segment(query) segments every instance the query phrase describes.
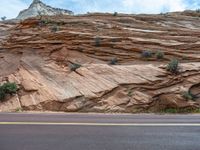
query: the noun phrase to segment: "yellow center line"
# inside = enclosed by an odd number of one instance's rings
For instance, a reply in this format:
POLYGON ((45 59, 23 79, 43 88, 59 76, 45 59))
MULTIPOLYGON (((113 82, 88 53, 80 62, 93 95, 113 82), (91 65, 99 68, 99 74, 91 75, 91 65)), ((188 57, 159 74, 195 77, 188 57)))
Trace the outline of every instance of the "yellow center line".
POLYGON ((55 122, 0 122, 0 125, 55 125, 72 126, 153 126, 151 127, 156 126, 195 126, 200 127, 200 123, 86 123, 74 122, 64 123, 66 122, 61 123, 55 122))

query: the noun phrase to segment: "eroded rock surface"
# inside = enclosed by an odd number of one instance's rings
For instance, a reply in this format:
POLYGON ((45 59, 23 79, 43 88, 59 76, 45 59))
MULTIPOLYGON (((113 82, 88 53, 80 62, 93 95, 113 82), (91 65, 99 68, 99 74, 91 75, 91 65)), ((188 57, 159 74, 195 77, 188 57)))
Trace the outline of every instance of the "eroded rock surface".
POLYGON ((12 24, 0 24, 0 30, 4 30, 4 34, 0 34, 0 80, 2 83, 6 81, 14 82, 18 84, 19 90, 15 96, 10 97, 4 102, 0 103, 0 111, 13 111, 17 109, 32 110, 64 111, 69 112, 140 112, 148 110, 157 111, 168 108, 200 108, 200 21, 198 16, 189 15, 184 13, 173 13, 162 15, 122 15, 114 16, 110 14, 91 14, 80 16, 67 16, 47 17, 28 19, 20 23, 12 24), (173 58, 177 58, 180 62, 180 72, 176 76, 166 71, 166 64, 173 58), (142 52, 147 49, 155 52, 158 50, 163 51, 165 55, 164 59, 158 60, 154 57, 147 60, 140 57, 142 52), (196 96, 195 101, 187 100, 183 97, 183 93, 189 91, 196 96), (81 67, 72 72, 69 65, 74 63, 81 64, 81 67), (110 65, 110 61, 115 57, 118 61, 116 65, 110 65))

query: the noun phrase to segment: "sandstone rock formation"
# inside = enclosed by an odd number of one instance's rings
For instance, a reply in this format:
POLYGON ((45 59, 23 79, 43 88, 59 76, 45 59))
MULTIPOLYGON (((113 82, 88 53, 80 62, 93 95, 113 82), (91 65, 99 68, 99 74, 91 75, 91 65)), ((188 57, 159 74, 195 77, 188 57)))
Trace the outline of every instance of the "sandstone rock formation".
POLYGON ((31 110, 65 111, 68 112, 134 112, 159 111, 168 108, 192 109, 200 107, 200 20, 195 16, 190 16, 183 13, 173 13, 162 15, 122 15, 114 16, 111 14, 91 14, 79 16, 56 16, 28 19, 22 22, 15 24, 0 24, 0 30, 5 32, 0 32, 0 82, 14 82, 18 84, 19 90, 16 95, 9 98, 4 102, 0 102, 0 111, 15 111, 16 109, 31 110), (166 64, 173 58, 180 60, 180 74, 174 75, 166 71, 166 64), (143 50, 150 50, 155 52, 159 50, 165 53, 164 59, 158 60, 154 57, 147 59, 140 58, 143 50), (188 91, 196 96, 195 101, 191 100, 187 100, 183 97, 183 93, 188 91), (81 64, 81 67, 71 72, 70 65, 74 63, 81 64), (114 58, 118 59, 116 65, 110 65, 110 61, 114 58))
POLYGON ((22 11, 21 11, 17 17, 17 19, 26 19, 31 17, 35 17, 39 15, 47 15, 51 16, 56 15, 73 15, 73 12, 72 11, 56 8, 54 8, 45 4, 39 0, 33 0, 33 1, 29 8, 22 11))

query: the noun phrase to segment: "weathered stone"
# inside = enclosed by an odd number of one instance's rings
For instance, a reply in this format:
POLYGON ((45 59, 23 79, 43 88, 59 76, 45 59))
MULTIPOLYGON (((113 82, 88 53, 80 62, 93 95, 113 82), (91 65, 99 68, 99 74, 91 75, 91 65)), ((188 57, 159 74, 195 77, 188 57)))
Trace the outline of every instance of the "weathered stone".
POLYGON ((108 104, 110 106, 116 106, 126 104, 129 102, 129 98, 125 92, 121 91, 118 91, 113 95, 102 101, 108 104))
POLYGON ((6 112, 9 111, 7 112, 12 111, 18 111, 16 110, 21 109, 21 107, 19 99, 17 95, 14 96, 10 98, 12 99, 10 99, 4 102, 0 102, 0 112, 6 112))
POLYGON ((183 108, 197 108, 199 107, 198 103, 197 103, 193 101, 186 101, 181 95, 171 94, 164 94, 160 96, 159 97, 159 109, 163 110, 161 109, 174 108, 180 109, 183 108))
POLYGON ((149 104, 151 102, 152 102, 151 96, 148 95, 139 91, 134 91, 132 92, 131 93, 131 98, 129 104, 126 106, 131 106, 135 105, 144 104, 142 105, 149 104))
MULTIPOLYGON (((200 101, 199 89, 200 77, 200 53, 199 51, 200 21, 194 17, 183 14, 175 13, 176 15, 170 13, 168 18, 160 15, 126 15, 114 17, 109 14, 90 14, 83 16, 46 16, 42 18, 49 22, 44 25, 40 25, 42 19, 36 18, 28 19, 20 22, 0 23, 0 80, 1 84, 8 81, 17 83, 19 89, 18 93, 20 103, 25 110, 42 110, 74 112, 133 112, 145 110, 153 107, 161 109, 172 108, 199 107, 200 101), (166 70, 166 66, 171 58, 177 58, 180 62, 179 73, 175 75, 170 73, 166 70), (165 53, 164 59, 158 60, 154 54, 151 58, 142 58, 141 53, 147 49, 155 52, 159 50, 165 53), (183 97, 183 92, 190 92, 196 96, 195 101, 186 101, 183 97), (80 67, 73 70, 70 64, 79 64, 80 67), (52 27, 56 24, 58 31, 52 31, 52 27), (117 60, 114 64, 112 60, 117 60)), ((13 106, 10 99, 1 105, 2 111, 10 111, 13 106)), ((41 2, 34 2, 39 4, 40 7, 41 2)), ((36 7, 35 4, 31 7, 36 7)))

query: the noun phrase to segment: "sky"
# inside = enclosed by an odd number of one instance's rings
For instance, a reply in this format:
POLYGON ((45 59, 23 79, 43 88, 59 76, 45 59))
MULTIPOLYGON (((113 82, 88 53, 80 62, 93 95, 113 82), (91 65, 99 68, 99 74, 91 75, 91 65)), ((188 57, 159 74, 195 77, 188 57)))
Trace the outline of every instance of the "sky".
MULTIPOLYGON (((152 14, 164 12, 181 11, 188 9, 192 9, 194 10, 200 8, 200 0, 41 0, 45 3, 54 7, 68 9, 68 10, 72 10, 75 14, 87 13, 88 12, 111 12, 111 13, 115 12, 124 13, 133 13, 137 14, 142 13, 152 14)), ((0 17, 5 16, 8 18, 13 18, 17 16, 20 11, 28 7, 32 1, 33 0, 2 0, 0 3, 0 17)))

